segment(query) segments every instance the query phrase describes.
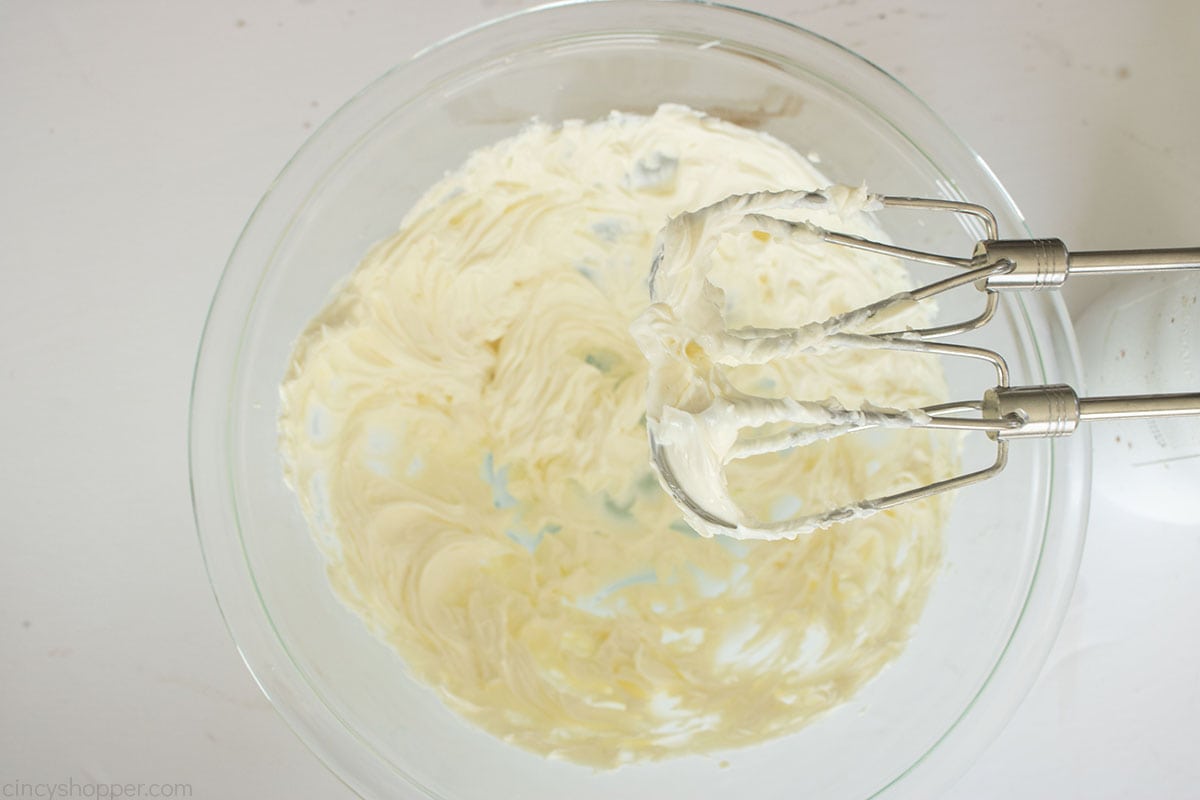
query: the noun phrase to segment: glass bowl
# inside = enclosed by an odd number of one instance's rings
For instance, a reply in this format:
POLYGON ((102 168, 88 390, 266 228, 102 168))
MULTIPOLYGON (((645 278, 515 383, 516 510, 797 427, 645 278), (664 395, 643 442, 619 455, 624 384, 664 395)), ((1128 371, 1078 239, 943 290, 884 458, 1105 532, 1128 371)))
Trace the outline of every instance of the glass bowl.
MULTIPOLYGON (((1017 443, 1002 476, 958 495, 946 534, 945 563, 911 641, 901 656, 852 699, 794 735, 714 756, 692 756, 598 772, 516 749, 463 722, 407 673, 401 660, 338 600, 325 578, 324 563, 294 496, 283 483, 276 438, 279 387, 295 337, 374 242, 388 236, 421 193, 475 148, 512 135, 530 119, 599 118, 613 109, 648 113, 664 102, 681 103, 777 136, 804 153, 816 153, 828 178, 892 193, 969 199, 994 209, 1004 236, 1025 234, 1021 216, 985 164, 910 92, 875 66, 828 40, 775 19, 732 8, 704 4, 617 0, 550 6, 509 16, 439 44, 383 76, 340 109, 298 152, 264 196, 234 248, 214 299, 198 356, 190 417, 190 466, 195 516, 211 582, 232 636, 262 689, 303 741, 346 783, 364 797, 508 798, 697 798, 749 793, 758 798, 930 797, 953 780, 997 733, 1031 684, 1058 630, 1082 552, 1091 452, 1087 437, 1017 443)), ((1078 361, 1062 304, 1054 294, 1007 298, 996 321, 969 338, 1008 356, 1015 383, 1079 382, 1078 361)), ((883 222, 893 237, 916 246, 968 254, 979 231, 944 216, 883 222)), ((948 375, 954 396, 979 397, 982 385, 970 370, 952 367, 948 375)), ((988 441, 969 440, 966 457, 986 455, 988 441)), ((941 314, 962 313, 959 301, 945 300, 941 314)))

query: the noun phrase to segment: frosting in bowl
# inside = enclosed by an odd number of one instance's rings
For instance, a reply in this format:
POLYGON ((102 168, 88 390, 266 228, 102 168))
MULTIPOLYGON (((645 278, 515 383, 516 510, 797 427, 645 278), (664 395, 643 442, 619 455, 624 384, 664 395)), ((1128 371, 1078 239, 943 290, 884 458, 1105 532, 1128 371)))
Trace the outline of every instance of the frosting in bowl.
MULTIPOLYGON (((790 732, 848 698, 900 652, 920 612, 940 560, 944 499, 911 504, 793 541, 756 542, 702 537, 688 527, 650 469, 645 418, 649 367, 629 328, 650 303, 646 281, 657 234, 669 218, 737 193, 824 185, 809 162, 778 140, 675 105, 647 117, 617 114, 593 123, 531 124, 517 136, 477 151, 424 195, 391 238, 376 245, 299 338, 281 391, 280 440, 286 474, 327 557, 329 578, 346 603, 461 715, 497 736, 531 751, 597 767, 745 746, 790 732)), ((885 269, 850 275, 783 264, 787 244, 746 234, 719 247, 730 298, 760 325, 781 314, 816 320, 860 304, 904 278, 885 269), (755 287, 756 296, 739 296, 738 275, 755 287)), ((736 380, 817 397, 932 402, 941 389, 937 371, 890 356, 840 353, 741 368, 736 380)), ((748 460, 729 480, 753 505, 795 504, 854 491, 879 471, 869 444, 846 437, 789 454, 748 460)), ((932 447, 920 445, 897 452, 889 469, 916 476, 933 468, 932 447)))

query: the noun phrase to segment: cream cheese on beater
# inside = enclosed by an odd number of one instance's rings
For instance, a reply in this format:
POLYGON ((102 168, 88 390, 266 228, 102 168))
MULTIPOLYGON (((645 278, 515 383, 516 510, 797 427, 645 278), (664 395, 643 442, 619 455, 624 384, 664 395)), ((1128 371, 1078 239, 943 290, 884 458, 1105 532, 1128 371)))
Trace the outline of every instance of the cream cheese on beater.
MULTIPOLYGON (((831 186, 819 191, 768 191, 731 196, 712 205, 675 216, 660 233, 651 272, 650 290, 654 304, 633 323, 632 331, 650 365, 647 423, 664 487, 683 495, 679 502, 690 524, 703 534, 758 539, 789 538, 877 512, 871 498, 863 496, 787 519, 765 521, 747 513, 731 494, 725 472, 734 460, 826 441, 863 427, 909 428, 928 419, 924 412, 873 407, 846 409, 835 395, 822 400, 816 391, 844 392, 846 388, 803 380, 787 385, 792 393, 770 397, 736 384, 733 368, 767 364, 800 355, 825 356, 843 346, 862 353, 887 347, 882 340, 861 336, 899 324, 928 324, 931 306, 919 307, 905 287, 906 272, 895 259, 825 241, 822 225, 835 224, 840 233, 878 239, 881 235, 864 215, 881 206, 864 188, 831 186), (835 281, 856 283, 861 298, 892 289, 891 293, 850 309, 827 309, 828 318, 810 321, 791 299, 800 293, 795 286, 791 295, 760 291, 754 282, 755 261, 775 259, 769 270, 805 276, 820 271, 835 281), (742 438, 743 430, 780 428, 761 437, 742 438), (773 244, 776 254, 755 253, 754 241, 773 244), (724 239, 736 242, 733 260, 719 249, 724 239), (784 318, 786 327, 760 321, 765 317, 784 318), (727 269, 724 286, 721 282, 722 258, 727 269)), ((930 378, 925 393, 944 385, 935 363, 888 352, 883 356, 930 378)), ((878 352, 871 368, 882 380, 878 352)))
MULTIPOLYGON (((330 580, 346 603, 461 715, 502 739, 537 753, 595 767, 742 747, 794 731, 851 696, 900 651, 920 613, 940 561, 944 500, 912 504, 793 541, 760 542, 701 537, 689 528, 650 470, 645 423, 648 368, 629 327, 650 303, 646 280, 657 232, 669 218, 737 193, 824 185, 806 159, 778 140, 673 105, 647 117, 618 114, 594 123, 531 124, 520 135, 480 150, 426 193, 390 239, 377 244, 298 339, 281 392, 280 438, 285 470, 326 556, 330 580)), ((725 288, 728 319, 766 327, 789 327, 855 307, 902 281, 900 272, 788 262, 788 243, 744 230, 718 244, 711 279, 725 288)), ((855 496, 884 459, 896 474, 923 475, 938 458, 924 445, 882 452, 848 437, 740 463, 729 479, 767 519, 824 499, 855 496)), ((940 392, 937 370, 890 355, 846 351, 732 368, 732 383, 767 397, 810 397, 921 406, 940 392)))

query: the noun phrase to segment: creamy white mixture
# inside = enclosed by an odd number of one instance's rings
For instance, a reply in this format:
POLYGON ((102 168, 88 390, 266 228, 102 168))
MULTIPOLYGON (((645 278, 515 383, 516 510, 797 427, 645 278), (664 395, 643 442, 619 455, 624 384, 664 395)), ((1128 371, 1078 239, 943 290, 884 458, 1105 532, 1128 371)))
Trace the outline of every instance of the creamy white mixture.
MULTIPOLYGON (((922 608, 940 558, 944 500, 911 504, 796 540, 763 542, 701 537, 688 527, 650 469, 645 420, 649 368, 629 329, 650 304, 647 281, 656 235, 669 218, 739 193, 821 186, 824 182, 803 157, 775 139, 671 105, 650 118, 617 114, 596 123, 532 124, 518 136, 479 151, 426 193, 391 238, 377 245, 300 338, 282 388, 281 445, 287 474, 328 558, 330 580, 343 597, 454 710, 497 736, 534 752, 598 767, 744 746, 793 731, 845 700, 900 652, 922 608)), ((896 265, 794 261, 790 241, 745 228, 717 243, 709 279, 725 289, 724 313, 734 326, 792 327, 861 305, 898 289, 905 277, 896 265)), ((927 477, 939 458, 921 437, 885 454, 868 442, 845 437, 779 454, 738 461, 728 484, 741 503, 764 519, 780 518, 808 505, 854 499, 873 481, 927 477)), ((731 384, 767 397, 836 398, 853 409, 869 399, 901 407, 932 403, 943 390, 936 367, 900 354, 840 350, 817 357, 810 353, 731 370, 731 384)))

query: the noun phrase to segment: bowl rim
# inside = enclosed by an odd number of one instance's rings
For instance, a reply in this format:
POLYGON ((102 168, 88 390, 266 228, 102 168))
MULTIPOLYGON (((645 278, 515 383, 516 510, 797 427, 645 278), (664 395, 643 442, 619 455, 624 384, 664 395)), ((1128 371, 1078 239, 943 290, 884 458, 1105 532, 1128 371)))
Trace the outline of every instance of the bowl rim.
MULTIPOLYGON (((747 17, 829 49, 833 56, 871 69, 874 81, 891 89, 965 158, 1004 203, 1003 211, 1028 233, 1017 207, 985 161, 918 96, 882 68, 834 40, 763 12, 702 0, 563 0, 509 13, 448 36, 395 65, 353 95, 315 130, 278 173, 249 217, 226 262, 207 313, 195 363, 188 412, 189 484, 195 523, 205 566, 224 623, 254 681, 300 741, 346 786, 364 798, 396 792, 396 777, 424 796, 441 797, 379 754, 323 700, 281 640, 259 593, 245 549, 228 469, 232 439, 229 411, 232 393, 220 354, 240 359, 245 311, 252 307, 262 278, 244 265, 247 243, 282 184, 330 129, 346 123, 347 114, 392 78, 498 29, 526 23, 539 15, 569 13, 588 6, 679 7, 717 19, 733 15, 747 17), (372 751, 371 767, 351 776, 345 766, 350 761, 361 767, 363 747, 372 751)), ((945 788, 962 774, 1005 725, 1033 684, 1062 623, 1072 593, 1085 539, 1091 467, 1091 438, 1079 435, 1054 442, 1050 449, 1050 487, 1040 549, 1024 603, 1009 638, 983 684, 947 729, 920 757, 869 796, 881 797, 900 787, 923 789, 920 797, 945 788), (983 695, 999 698, 986 709, 979 708, 983 695), (974 730, 962 730, 968 716, 975 720, 974 730)), ((1080 357, 1064 304, 1057 294, 1042 294, 1014 303, 1029 329, 1044 377, 1082 387, 1080 357), (1043 353, 1042 343, 1051 343, 1061 352, 1043 353)), ((629 33, 643 27, 635 17, 621 28, 629 33)), ((940 165, 912 139, 908 139, 934 166, 940 165)))

